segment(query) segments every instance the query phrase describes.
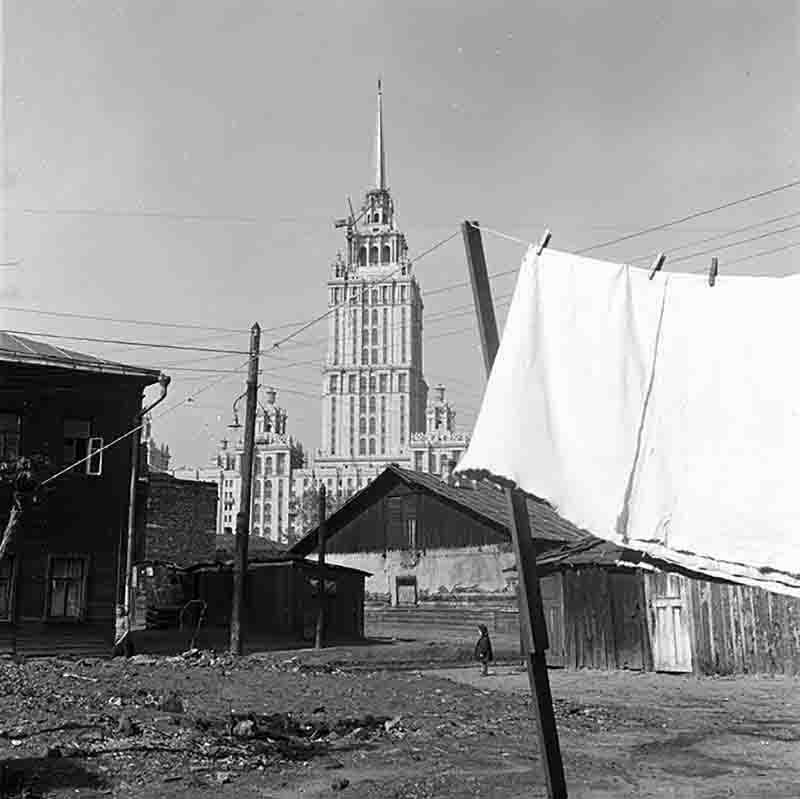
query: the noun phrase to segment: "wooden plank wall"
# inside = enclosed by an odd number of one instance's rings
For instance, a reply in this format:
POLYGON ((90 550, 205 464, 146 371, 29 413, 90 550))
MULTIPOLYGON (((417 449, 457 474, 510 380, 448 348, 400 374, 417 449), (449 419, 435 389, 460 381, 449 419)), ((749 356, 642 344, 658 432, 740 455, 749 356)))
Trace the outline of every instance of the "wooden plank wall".
POLYGON ((648 667, 649 653, 641 576, 635 572, 612 571, 604 568, 589 567, 564 571, 565 664, 566 668, 625 669, 641 670, 648 667))
POLYGON ((745 674, 750 673, 800 675, 800 599, 773 593, 754 587, 714 581, 691 579, 691 606, 696 670, 702 674, 745 674))

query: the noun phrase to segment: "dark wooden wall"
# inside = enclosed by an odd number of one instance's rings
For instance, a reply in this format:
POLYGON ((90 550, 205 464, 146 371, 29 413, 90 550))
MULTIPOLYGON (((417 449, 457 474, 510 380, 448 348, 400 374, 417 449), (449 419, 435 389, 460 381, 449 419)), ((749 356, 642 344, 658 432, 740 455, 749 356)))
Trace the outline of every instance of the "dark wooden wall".
MULTIPOLYGON (((317 591, 311 580, 316 580, 316 566, 312 563, 285 562, 267 566, 256 566, 249 571, 245 589, 247 614, 246 623, 248 632, 290 635, 299 639, 312 638, 318 611, 317 591)), ((326 579, 328 585, 327 626, 329 638, 350 639, 364 637, 364 575, 329 568, 326 579)), ((232 574, 229 568, 221 571, 207 570, 195 572, 193 579, 194 597, 207 602, 207 624, 212 627, 224 627, 229 625, 232 596, 232 574)))
MULTIPOLYGON (((127 527, 128 492, 132 446, 129 438, 104 452, 102 476, 89 476, 80 468, 55 480, 37 510, 27 514, 8 551, 17 561, 14 623, 0 623, 0 650, 14 648, 22 655, 61 654, 108 654, 113 644, 121 553, 120 544, 127 527), (48 555, 89 555, 86 615, 82 621, 49 621, 45 619, 48 555)), ((117 377, 88 375, 65 370, 38 371, 28 368, 12 375, 4 374, 4 383, 20 385, 21 392, 0 396, 3 411, 22 413, 22 454, 46 454, 57 468, 63 467, 63 420, 68 417, 92 419, 92 432, 108 443, 130 429, 141 402, 141 385, 136 381, 117 377)), ((4 525, 11 497, 5 494, 0 499, 0 520, 4 525)))
POLYGON ((508 537, 496 528, 430 494, 412 491, 402 484, 398 484, 387 495, 368 507, 358 516, 329 539, 328 550, 335 553, 378 552, 408 549, 406 521, 412 518, 416 519, 416 549, 457 548, 510 542, 508 537))

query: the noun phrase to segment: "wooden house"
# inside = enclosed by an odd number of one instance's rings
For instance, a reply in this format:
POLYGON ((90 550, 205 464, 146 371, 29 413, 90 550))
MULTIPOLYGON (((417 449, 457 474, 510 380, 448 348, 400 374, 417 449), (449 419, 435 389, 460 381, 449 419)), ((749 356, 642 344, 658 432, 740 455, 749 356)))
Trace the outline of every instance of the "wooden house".
MULTIPOLYGON (((45 462, 34 482, 50 476, 56 478, 28 496, 0 564, 0 654, 39 655, 52 654, 109 655, 114 642, 116 607, 122 598, 132 460, 132 436, 104 448, 130 431, 141 408, 144 388, 159 381, 159 371, 119 364, 0 332, 0 463, 15 464, 23 457, 45 462)), ((0 531, 7 529, 14 489, 7 481, 0 485, 0 531)))
MULTIPOLYGON (((460 600, 472 602, 498 601, 515 605, 515 581, 504 571, 515 561, 508 527, 510 523, 505 494, 494 486, 482 483, 448 483, 432 475, 391 465, 328 518, 326 524, 327 553, 330 561, 369 572, 365 587, 369 598, 401 606, 460 600)), ((561 518, 545 503, 530 499, 529 510, 536 547, 539 553, 583 539, 585 534, 561 518)), ((318 529, 313 529, 290 550, 305 557, 318 547, 318 529)))
POLYGON ((800 598, 770 592, 763 588, 735 583, 678 567, 635 550, 592 538, 544 555, 538 563, 550 639, 548 663, 569 668, 626 669, 720 675, 753 673, 800 675, 800 598))

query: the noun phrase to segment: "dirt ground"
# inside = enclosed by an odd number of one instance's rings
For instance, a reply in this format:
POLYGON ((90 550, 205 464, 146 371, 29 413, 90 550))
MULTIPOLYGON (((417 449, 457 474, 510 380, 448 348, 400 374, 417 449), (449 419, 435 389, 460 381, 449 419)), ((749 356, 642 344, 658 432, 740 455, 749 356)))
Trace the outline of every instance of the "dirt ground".
MULTIPOLYGON (((347 796, 369 799, 428 799, 545 797, 526 676, 517 663, 497 664, 484 679, 475 666, 454 666, 468 652, 466 643, 410 642, 232 658, 202 652, 190 657, 68 661, 64 660, 0 661, 0 797, 257 797, 270 798, 347 796)), ((628 673, 550 671, 570 797, 681 799, 800 797, 800 681, 775 678, 697 679, 693 677, 628 673)))

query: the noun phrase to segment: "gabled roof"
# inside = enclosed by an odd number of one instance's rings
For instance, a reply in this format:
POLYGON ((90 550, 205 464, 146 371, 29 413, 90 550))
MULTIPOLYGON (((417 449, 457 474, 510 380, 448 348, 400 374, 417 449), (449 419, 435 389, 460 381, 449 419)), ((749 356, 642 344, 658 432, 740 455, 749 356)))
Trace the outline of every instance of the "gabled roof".
MULTIPOLYGON (((367 507, 385 496, 399 481, 410 488, 424 491, 469 514, 480 518, 507 535, 510 523, 510 516, 504 491, 486 482, 459 486, 446 483, 434 475, 405 469, 393 464, 385 469, 370 483, 358 492, 328 518, 326 522, 328 539, 359 515, 367 507)), ((589 535, 561 517, 544 501, 528 497, 527 501, 532 535, 535 540, 557 543, 571 543, 583 540, 589 535)), ((291 552, 306 555, 317 549, 317 529, 315 528, 292 547, 291 552)))
POLYGON ((157 382, 160 374, 158 370, 118 363, 34 340, 6 331, 0 331, 0 362, 26 364, 67 369, 75 371, 99 373, 139 378, 149 383, 157 382))

